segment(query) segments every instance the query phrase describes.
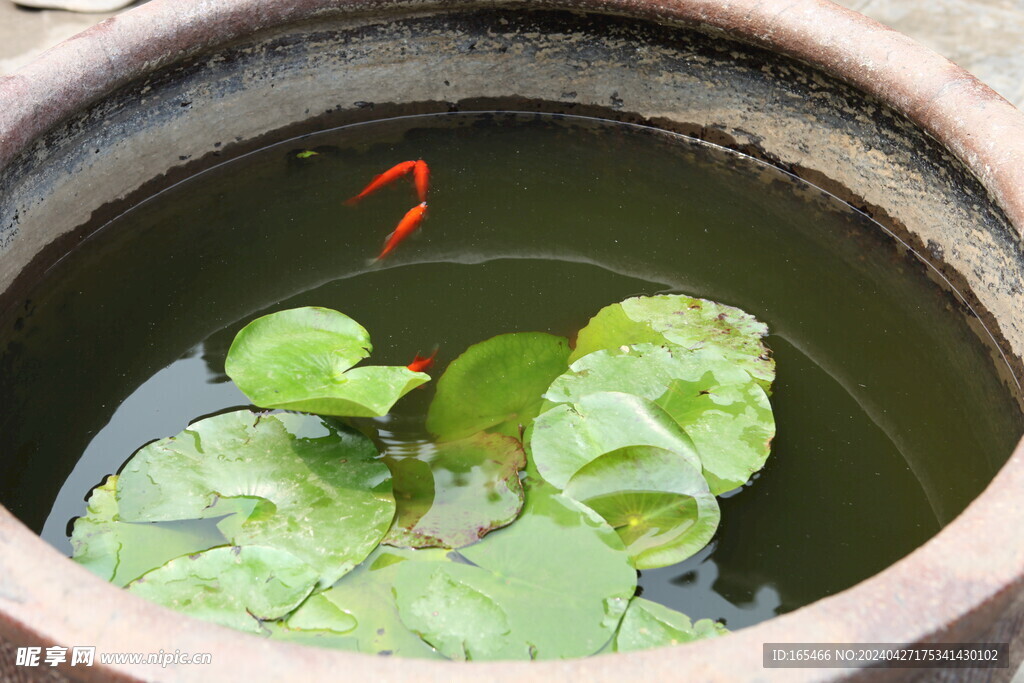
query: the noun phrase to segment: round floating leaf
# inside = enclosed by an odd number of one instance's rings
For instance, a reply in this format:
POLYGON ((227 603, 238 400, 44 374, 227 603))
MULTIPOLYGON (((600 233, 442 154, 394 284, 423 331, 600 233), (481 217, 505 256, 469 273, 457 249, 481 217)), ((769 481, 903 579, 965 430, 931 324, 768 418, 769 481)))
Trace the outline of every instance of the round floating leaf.
POLYGON ((753 473, 762 468, 770 452, 770 442, 775 432, 773 413, 765 392, 747 372, 721 357, 719 351, 703 349, 691 353, 677 346, 637 345, 594 352, 575 362, 567 372, 555 380, 545 395, 546 399, 557 402, 573 402, 590 393, 601 391, 621 391, 655 401, 682 426, 696 446, 713 493, 719 494, 743 485, 753 473))
POLYGON ((617 534, 591 510, 562 495, 548 485, 541 484, 528 490, 523 515, 513 524, 458 552, 472 564, 450 563, 436 565, 407 563, 399 567, 395 585, 398 609, 404 624, 452 659, 545 659, 583 656, 595 653, 610 639, 635 588, 636 575, 617 534))
POLYGON ((217 526, 233 544, 268 546, 287 550, 320 572, 321 585, 330 585, 371 553, 389 528, 395 511, 389 469, 377 457, 375 446, 365 436, 312 416, 293 414, 258 415, 242 409, 196 422, 180 434, 145 446, 126 464, 117 485, 117 499, 122 521, 156 521, 224 517, 217 526))
POLYGON ((286 310, 260 317, 246 325, 235 337, 227 355, 226 364, 229 376, 248 394, 244 386, 251 384, 258 385, 264 381, 308 383, 309 379, 318 380, 324 374, 342 373, 369 355, 372 349, 368 332, 358 323, 342 313, 321 307, 305 307, 286 310))
POLYGON ((544 398, 554 403, 574 403, 587 394, 603 391, 613 391, 634 394, 653 401, 662 396, 673 381, 681 378, 695 383, 706 377, 709 384, 753 383, 749 373, 723 358, 718 350, 701 349, 693 352, 674 345, 637 344, 592 352, 574 362, 569 369, 555 380, 545 393, 544 398))
POLYGON ((727 629, 719 623, 708 619, 703 619, 693 623, 686 615, 654 602, 640 598, 633 598, 623 618, 615 639, 614 652, 625 652, 679 644, 702 639, 718 637, 729 633, 727 629))
POLYGON ((775 434, 774 416, 767 393, 754 381, 718 384, 712 375, 708 374, 696 381, 675 380, 656 402, 684 428, 697 447, 704 467, 704 474, 713 493, 718 494, 734 489, 746 483, 752 474, 763 467, 769 455, 771 442, 775 434))
POLYGON ((369 654, 441 659, 438 653, 402 623, 398 613, 393 592, 393 583, 400 564, 411 563, 449 563, 445 551, 434 549, 413 551, 380 547, 361 564, 331 588, 310 598, 289 618, 284 626, 271 632, 271 638, 295 640, 308 644, 355 650, 369 654))
POLYGON ((457 548, 474 543, 494 529, 507 525, 515 519, 523 505, 523 490, 517 472, 527 465, 521 445, 516 439, 495 434, 480 433, 466 439, 443 443, 423 461, 413 458, 396 458, 390 461, 397 512, 393 525, 383 542, 394 546, 419 548, 431 546, 457 548))
POLYGON ((596 392, 582 397, 575 404, 562 404, 543 413, 534 422, 529 441, 531 454, 539 474, 547 481, 559 488, 564 488, 571 477, 582 467, 604 453, 631 446, 643 445, 654 446, 677 452, 699 469, 700 460, 692 441, 669 414, 651 401, 634 395, 617 392, 596 392))
POLYGON ((681 454, 659 448, 639 446, 620 449, 603 455, 585 465, 571 477, 564 491, 566 495, 585 504, 603 517, 618 533, 638 569, 650 569, 672 565, 684 560, 703 549, 713 537, 720 520, 719 507, 699 468, 681 454))
POLYGON ((431 379, 428 375, 403 367, 373 366, 350 369, 354 364, 367 357, 372 349, 367 331, 345 314, 325 308, 307 307, 287 310, 261 317, 245 326, 234 339, 225 362, 225 371, 254 404, 266 408, 280 408, 329 415, 370 417, 383 416, 402 395, 431 379))
POLYGON ((429 409, 426 426, 429 431, 444 440, 454 440, 487 430, 518 437, 520 425, 527 425, 539 412, 542 395, 553 380, 566 370, 569 352, 568 341, 564 338, 542 333, 517 333, 500 335, 470 347, 450 364, 438 382, 436 395, 429 409))
POLYGON ((240 630, 260 633, 262 621, 280 618, 294 609, 305 600, 317 583, 318 572, 285 550, 258 546, 237 547, 216 548, 197 554, 178 558, 132 582, 127 588, 133 593, 186 614, 240 630))
POLYGON ((211 520, 204 520, 137 524, 118 521, 118 509, 115 493, 118 476, 109 476, 103 485, 94 489, 88 501, 87 514, 75 520, 71 539, 73 559, 105 579, 122 586, 175 558, 229 543, 211 520))
POLYGON ((775 375, 774 362, 761 338, 767 334, 767 326, 740 309, 706 300, 679 294, 631 298, 604 308, 579 333, 575 349, 570 357, 571 363, 594 351, 644 343, 676 344, 691 350, 702 348, 717 348, 723 356, 748 372, 768 392, 775 375))

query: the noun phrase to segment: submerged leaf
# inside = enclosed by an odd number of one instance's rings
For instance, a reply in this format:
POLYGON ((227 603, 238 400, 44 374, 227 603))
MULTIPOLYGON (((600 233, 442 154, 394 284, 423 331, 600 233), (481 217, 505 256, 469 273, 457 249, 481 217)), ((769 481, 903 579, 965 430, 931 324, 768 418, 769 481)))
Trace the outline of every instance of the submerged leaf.
POLYGON ((500 335, 470 347, 449 365, 443 376, 438 380, 436 396, 429 409, 426 429, 444 440, 455 440, 485 430, 518 437, 520 425, 526 426, 539 413, 542 395, 553 380, 566 370, 569 348, 567 339, 548 334, 528 332, 500 335))
POLYGON ((441 659, 438 653, 403 624, 399 617, 392 588, 400 563, 449 563, 445 551, 435 549, 414 551, 379 547, 366 560, 331 588, 310 598, 289 617, 284 627, 270 631, 271 638, 294 640, 307 644, 354 650, 369 654, 441 659))
POLYGON ((264 316, 250 323, 236 335, 225 360, 225 371, 255 405, 266 408, 276 408, 339 416, 375 417, 385 415, 394 403, 409 391, 431 379, 428 375, 398 366, 366 366, 349 370, 358 362, 368 356, 372 347, 366 330, 348 316, 326 308, 306 307, 287 310, 264 316))
POLYGON ((713 493, 719 494, 744 485, 752 474, 762 468, 770 452, 770 442, 775 432, 774 418, 768 398, 761 386, 745 371, 732 362, 722 358, 718 350, 706 349, 690 352, 677 346, 637 345, 593 352, 573 363, 569 370, 553 382, 544 397, 555 402, 573 402, 590 393, 601 391, 621 391, 653 400, 678 422, 695 444, 713 493))
POLYGON ((148 523, 135 524, 119 521, 115 490, 118 477, 112 474, 103 485, 93 490, 88 501, 87 514, 75 521, 71 538, 73 559, 102 577, 122 587, 147 572, 163 565, 172 559, 227 544, 227 540, 211 520, 194 520, 156 524, 148 523))
POLYGON ((680 644, 702 639, 718 637, 730 633, 724 626, 709 619, 703 619, 694 623, 684 614, 654 602, 636 597, 630 602, 615 638, 614 651, 625 652, 680 644))
POLYGON ((659 447, 678 453, 696 467, 700 468, 700 460, 692 441, 669 414, 649 400, 633 395, 617 392, 596 392, 582 397, 575 404, 563 404, 546 411, 535 420, 529 440, 530 451, 539 474, 547 481, 559 488, 564 488, 569 480, 579 469, 599 456, 621 448, 642 445, 659 447))
POLYGON ((395 585, 398 609, 404 623, 452 659, 547 659, 583 656, 595 653, 610 639, 630 597, 635 591, 636 575, 616 533, 593 512, 542 483, 527 490, 527 501, 522 516, 513 524, 458 552, 472 564, 448 563, 435 565, 407 563, 399 567, 395 585))
POLYGON ((294 630, 324 630, 341 635, 349 634, 355 630, 358 624, 355 618, 340 608, 333 602, 324 596, 324 593, 319 593, 310 596, 287 621, 287 626, 294 630))
POLYGON ((564 493, 588 506, 603 517, 617 531, 638 570, 668 566, 683 561, 703 549, 713 537, 720 520, 719 507, 699 468, 680 454, 659 448, 641 446, 620 449, 603 455, 584 466, 569 480, 564 493))
POLYGON ((635 297, 604 308, 580 331, 570 362, 575 361, 595 351, 642 343, 675 344, 692 351, 701 348, 717 348, 723 356, 752 375, 767 392, 775 375, 774 362, 761 338, 767 334, 767 326, 738 308, 684 295, 662 295, 649 297, 635 297))
POLYGON ((137 595, 195 617, 244 631, 260 633, 262 621, 280 618, 295 609, 311 593, 317 582, 317 571, 286 551, 270 547, 248 546, 244 547, 223 547, 176 559, 129 584, 128 589, 137 595))
MULTIPOLYGON (((343 634, 327 628, 320 629, 314 628, 289 628, 286 621, 264 622, 262 634, 272 639, 286 641, 314 647, 351 651, 358 651, 357 641, 348 633, 343 634)), ((312 600, 318 596, 314 595, 309 598, 312 600)))
POLYGON ((403 604, 402 619, 412 631, 423 634, 425 639, 436 649, 451 659, 462 661, 500 658, 502 651, 502 641, 510 632, 509 618, 504 609, 494 600, 468 583, 452 578, 464 570, 454 565, 442 565, 429 573, 416 571, 411 579, 406 575, 402 591, 412 591, 415 597, 403 604))
POLYGON ((419 548, 433 546, 458 548, 475 542, 494 529, 507 525, 515 519, 523 505, 523 490, 517 472, 527 464, 521 445, 516 439, 495 434, 481 433, 458 441, 442 443, 425 461, 408 457, 391 459, 388 464, 392 469, 397 512, 392 528, 383 542, 394 546, 419 548))
POLYGON ((179 435, 147 445, 126 464, 117 485, 117 499, 123 521, 159 521, 223 517, 218 526, 233 544, 270 546, 288 551, 320 572, 321 585, 330 585, 362 560, 374 549, 389 528, 395 510, 389 470, 377 457, 375 446, 366 437, 315 417, 293 414, 257 415, 243 409, 196 422, 179 435))

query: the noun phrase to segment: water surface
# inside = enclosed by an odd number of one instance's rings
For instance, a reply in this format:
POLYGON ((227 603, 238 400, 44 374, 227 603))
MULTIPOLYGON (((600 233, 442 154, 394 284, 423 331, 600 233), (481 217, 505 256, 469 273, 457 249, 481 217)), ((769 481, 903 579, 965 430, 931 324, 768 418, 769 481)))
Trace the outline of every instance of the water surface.
MULTIPOLYGON (((374 364, 407 364, 416 353, 440 346, 435 378, 465 347, 500 333, 532 330, 570 336, 603 306, 638 294, 685 293, 741 307, 769 324, 778 373, 772 400, 779 430, 768 465, 751 484, 721 500, 722 524, 711 546, 681 565, 642 572, 644 595, 694 616, 725 619, 730 629, 749 625, 847 588, 907 554, 947 524, 990 480, 1021 434, 1022 420, 989 352, 969 327, 962 307, 868 219, 828 195, 744 157, 685 138, 619 124, 538 115, 460 114, 408 118, 349 127, 278 145, 218 167, 160 194, 111 222, 56 267, 0 330, 0 392, 8 409, 0 413, 0 449, 9 464, 0 488, 0 500, 59 549, 68 552, 67 522, 84 511, 84 496, 145 443, 176 433, 199 417, 248 405, 222 372, 226 351, 235 332, 258 315, 311 304, 339 309, 366 326, 374 342, 374 364), (429 219, 381 265, 369 262, 402 215, 418 201, 409 183, 388 188, 353 209, 342 204, 374 175, 399 160, 428 159, 433 172, 429 219), (319 152, 306 160, 295 157, 304 148, 319 152)), ((393 415, 376 423, 386 444, 396 452, 417 447, 433 384, 401 401, 393 415)))

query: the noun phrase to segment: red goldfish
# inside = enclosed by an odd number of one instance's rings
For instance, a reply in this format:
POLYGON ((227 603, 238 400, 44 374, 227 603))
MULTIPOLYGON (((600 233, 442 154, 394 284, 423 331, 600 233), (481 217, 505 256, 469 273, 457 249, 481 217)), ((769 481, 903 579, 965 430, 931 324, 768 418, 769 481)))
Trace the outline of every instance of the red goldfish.
POLYGON ((382 259, 398 245, 403 240, 415 230, 424 218, 427 210, 427 203, 423 202, 408 211, 399 223, 395 230, 387 237, 385 245, 381 252, 377 257, 378 261, 382 259))
POLYGON ((438 348, 435 348, 431 354, 425 357, 421 356, 417 353, 414 359, 407 367, 410 370, 414 372, 423 372, 431 367, 438 352, 438 348))
POLYGON ((427 198, 427 194, 429 187, 429 168, 426 162, 422 160, 417 160, 415 164, 413 171, 415 185, 419 198, 421 202, 426 202, 427 198))
POLYGON ((411 172, 418 163, 414 161, 405 161, 398 164, 381 174, 377 176, 357 195, 348 200, 345 204, 354 205, 370 194, 411 172))

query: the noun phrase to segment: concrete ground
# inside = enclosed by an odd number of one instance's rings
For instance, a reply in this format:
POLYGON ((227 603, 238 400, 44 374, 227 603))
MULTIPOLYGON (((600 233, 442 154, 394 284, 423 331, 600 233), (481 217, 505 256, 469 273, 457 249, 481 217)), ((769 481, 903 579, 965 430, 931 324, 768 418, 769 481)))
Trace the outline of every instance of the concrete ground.
POLYGON ((110 16, 110 14, 77 14, 66 12, 47 10, 36 10, 17 7, 9 0, 0 0, 0 75, 9 74, 47 49, 110 16))
MULTIPOLYGON (((1024 20, 1024 0, 839 0, 839 4, 863 13, 912 37, 972 72, 1019 108, 1024 108, 1024 20)), ((106 18, 111 14, 80 14, 51 10, 35 10, 16 7, 11 0, 0 0, 0 75, 12 72, 49 47, 106 18)))
POLYGON ((1024 110, 1024 16, 1024 0, 839 0, 839 4, 862 13, 909 36, 946 57, 972 73, 1016 106, 1024 110))

